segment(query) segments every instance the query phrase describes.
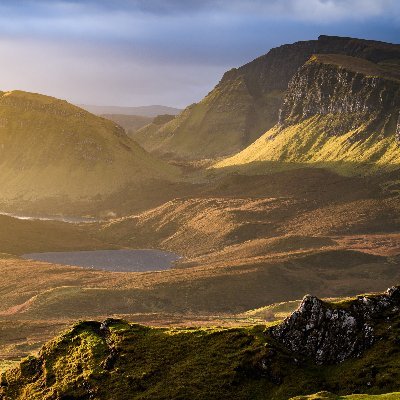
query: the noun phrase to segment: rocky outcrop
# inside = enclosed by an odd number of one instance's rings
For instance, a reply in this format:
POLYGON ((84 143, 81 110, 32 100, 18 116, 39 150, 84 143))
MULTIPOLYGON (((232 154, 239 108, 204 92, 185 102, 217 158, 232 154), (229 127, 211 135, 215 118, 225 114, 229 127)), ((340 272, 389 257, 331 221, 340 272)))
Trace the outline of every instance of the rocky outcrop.
POLYGON ((374 328, 374 319, 386 311, 398 311, 400 304, 400 287, 391 287, 383 295, 367 296, 360 296, 355 300, 343 305, 332 305, 310 295, 305 296, 298 309, 281 324, 271 329, 272 336, 290 351, 311 358, 318 364, 326 364, 339 363, 351 357, 358 357, 373 344, 376 339, 374 328))
POLYGON ((235 79, 239 76, 243 76, 250 93, 255 97, 259 97, 273 91, 286 91, 289 82, 300 67, 314 54, 334 54, 345 55, 362 59, 377 63, 387 60, 400 59, 400 46, 382 42, 363 40, 346 37, 342 37, 321 35, 317 40, 301 41, 291 44, 283 45, 272 49, 266 54, 239 68, 228 71, 222 78, 221 83, 226 83, 235 79))

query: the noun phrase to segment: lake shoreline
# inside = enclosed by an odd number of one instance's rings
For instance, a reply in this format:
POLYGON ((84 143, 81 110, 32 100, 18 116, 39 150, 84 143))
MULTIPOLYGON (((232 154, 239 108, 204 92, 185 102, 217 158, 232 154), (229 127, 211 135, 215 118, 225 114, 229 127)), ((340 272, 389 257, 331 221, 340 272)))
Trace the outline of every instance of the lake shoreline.
POLYGON ((92 270, 105 270, 115 272, 150 272, 167 270, 172 268, 173 264, 182 257, 174 253, 162 250, 154 249, 120 249, 118 250, 71 251, 65 252, 53 252, 33 253, 23 254, 21 258, 28 260, 40 261, 64 265, 81 267, 92 270))

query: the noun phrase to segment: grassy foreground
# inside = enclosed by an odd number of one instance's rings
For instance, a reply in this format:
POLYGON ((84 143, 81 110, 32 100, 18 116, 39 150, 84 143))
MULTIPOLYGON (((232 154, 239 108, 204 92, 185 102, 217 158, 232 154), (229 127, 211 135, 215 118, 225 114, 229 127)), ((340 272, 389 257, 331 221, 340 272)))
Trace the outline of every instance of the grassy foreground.
MULTIPOLYGON (((30 356, 1 375, 0 396, 1 400, 92 399, 122 400, 130 399, 250 399, 286 400, 295 396, 306 395, 296 399, 395 399, 400 388, 400 350, 398 343, 400 328, 400 317, 396 311, 386 311, 371 321, 376 337, 375 344, 358 358, 353 358, 336 365, 317 365, 308 359, 288 351, 272 338, 266 325, 229 328, 151 328, 117 319, 108 319, 102 323, 93 321, 79 322, 63 334, 46 344, 37 356, 30 356), (356 392, 367 393, 363 395, 347 396, 356 392), (307 397, 306 393, 318 393, 307 397)), ((336 303, 337 308, 349 307, 351 299, 336 303)))

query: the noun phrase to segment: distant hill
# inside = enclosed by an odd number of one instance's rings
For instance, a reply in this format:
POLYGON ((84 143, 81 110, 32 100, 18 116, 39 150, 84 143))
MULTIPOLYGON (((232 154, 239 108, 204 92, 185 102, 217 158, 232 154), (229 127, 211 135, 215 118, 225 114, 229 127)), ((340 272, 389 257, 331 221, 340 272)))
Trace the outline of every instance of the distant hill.
POLYGON ((138 142, 148 150, 173 158, 199 159, 206 158, 214 158, 233 154, 243 149, 252 143, 278 122, 279 113, 289 82, 301 66, 314 54, 340 54, 367 60, 376 63, 397 63, 400 58, 400 46, 381 42, 342 37, 320 36, 317 40, 303 41, 271 49, 268 53, 240 67, 227 71, 214 89, 201 101, 188 107, 172 121, 156 129, 153 125, 148 127, 150 135, 146 133, 143 127, 138 142))
POLYGON ((150 155, 126 135, 122 128, 111 121, 94 115, 78 107, 52 97, 19 91, 0 92, 0 183, 1 187, 0 202, 7 205, 25 202, 32 204, 39 201, 58 199, 63 205, 72 201, 89 201, 102 199, 126 187, 143 186, 154 180, 173 180, 176 173, 175 169, 150 155))
POLYGON ((179 114, 182 110, 177 108, 160 105, 156 105, 133 107, 110 106, 84 105, 80 104, 78 106, 96 115, 111 114, 117 114, 130 115, 150 117, 155 117, 161 114, 168 114, 175 115, 179 114))
POLYGON ((154 117, 149 117, 137 115, 112 114, 101 114, 102 117, 113 121, 119 125, 124 128, 125 132, 130 136, 131 135, 141 128, 153 122, 154 117))
POLYGON ((280 111, 279 122, 254 143, 240 153, 217 164, 216 167, 242 167, 264 173, 272 167, 271 162, 289 164, 283 167, 301 165, 311 165, 332 168, 346 174, 389 171, 400 167, 400 116, 400 64, 392 61, 388 63, 376 63, 358 58, 340 55, 315 55, 301 67, 291 80, 280 111))

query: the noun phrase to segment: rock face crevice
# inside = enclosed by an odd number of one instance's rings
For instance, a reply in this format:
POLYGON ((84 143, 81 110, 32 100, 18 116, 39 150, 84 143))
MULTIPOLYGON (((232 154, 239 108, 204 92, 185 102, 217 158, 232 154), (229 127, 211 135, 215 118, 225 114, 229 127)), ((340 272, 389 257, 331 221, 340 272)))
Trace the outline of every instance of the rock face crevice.
POLYGON ((298 309, 278 326, 271 328, 271 333, 274 338, 291 352, 310 358, 318 364, 333 364, 342 362, 349 358, 361 356, 364 351, 372 346, 377 339, 374 328, 374 318, 378 317, 384 312, 390 310, 396 312, 400 305, 400 287, 392 287, 383 294, 375 296, 360 296, 342 308, 338 305, 331 305, 313 296, 308 295, 304 297, 298 309))

